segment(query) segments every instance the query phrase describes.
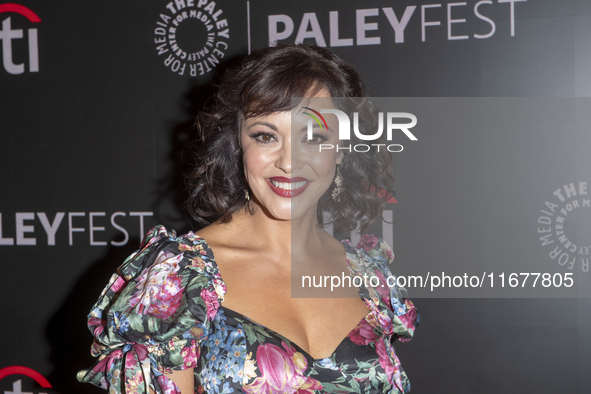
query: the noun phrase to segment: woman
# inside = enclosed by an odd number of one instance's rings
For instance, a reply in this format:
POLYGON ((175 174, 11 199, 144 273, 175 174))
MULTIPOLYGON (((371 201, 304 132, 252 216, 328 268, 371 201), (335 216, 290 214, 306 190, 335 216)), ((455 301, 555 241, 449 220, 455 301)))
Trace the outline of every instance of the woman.
POLYGON ((411 388, 391 344, 397 338, 409 341, 419 320, 415 309, 402 288, 386 286, 393 254, 388 245, 374 236, 364 236, 357 247, 334 239, 320 226, 323 211, 329 212, 336 226, 349 231, 366 215, 365 229, 382 214, 384 190, 390 192, 392 160, 385 151, 356 154, 345 149, 327 149, 339 145, 337 117, 325 115, 325 122, 308 122, 315 110, 332 109, 359 113, 360 123, 370 130, 376 122, 376 110, 367 100, 359 76, 349 65, 326 49, 293 44, 265 49, 247 57, 240 66, 226 73, 211 108, 197 119, 200 135, 194 172, 189 179, 192 192, 189 204, 195 219, 206 225, 200 232, 179 236, 159 225, 148 233, 139 250, 129 257, 110 281, 89 316, 89 327, 95 337, 92 353, 100 359, 90 370, 81 371, 77 378, 116 393, 223 393, 406 392, 411 388), (355 297, 326 297, 328 289, 312 298, 293 298, 292 292, 299 282, 292 266, 305 273, 345 272, 352 277, 377 277, 381 285, 353 287, 355 297))

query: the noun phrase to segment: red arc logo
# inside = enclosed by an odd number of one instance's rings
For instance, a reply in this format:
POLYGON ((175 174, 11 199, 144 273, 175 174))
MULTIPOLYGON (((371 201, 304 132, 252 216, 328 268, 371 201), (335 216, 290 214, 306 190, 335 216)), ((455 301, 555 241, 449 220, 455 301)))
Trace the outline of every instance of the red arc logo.
MULTIPOLYGON (((12 29, 11 15, 1 20, 0 39, 2 43, 2 62, 5 70, 10 74, 22 74, 26 71, 24 63, 15 63, 13 56, 13 40, 18 47, 20 42, 25 36, 24 29, 12 29)), ((29 58, 29 72, 39 72, 38 32, 36 27, 26 29, 27 35, 29 58)), ((25 17, 32 23, 36 23, 41 22, 41 18, 27 7, 17 4, 10 3, 0 4, 0 14, 5 13, 16 13, 25 17)))
POLYGON ((6 3, 4 4, 0 4, 0 13, 8 12, 12 12, 20 14, 26 17, 30 22, 37 23, 42 21, 33 11, 26 7, 18 4, 6 3))
POLYGON ((45 377, 44 378, 41 374, 34 370, 23 366, 11 366, 0 369, 0 380, 8 376, 13 375, 22 375, 27 376, 35 380, 41 387, 46 388, 50 388, 52 387, 45 377))

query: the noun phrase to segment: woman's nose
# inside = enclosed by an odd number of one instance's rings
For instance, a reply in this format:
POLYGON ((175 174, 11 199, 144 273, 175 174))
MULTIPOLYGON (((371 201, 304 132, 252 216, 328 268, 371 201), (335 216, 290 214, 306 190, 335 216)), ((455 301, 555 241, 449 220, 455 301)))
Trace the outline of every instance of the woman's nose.
POLYGON ((292 170, 292 160, 291 143, 291 139, 289 138, 284 140, 284 142, 281 146, 277 153, 276 163, 276 167, 282 170, 287 174, 290 174, 292 170))
POLYGON ((285 173, 290 174, 303 166, 303 152, 297 149, 300 148, 297 144, 292 144, 293 139, 290 137, 286 139, 277 153, 276 166, 284 171, 285 173))

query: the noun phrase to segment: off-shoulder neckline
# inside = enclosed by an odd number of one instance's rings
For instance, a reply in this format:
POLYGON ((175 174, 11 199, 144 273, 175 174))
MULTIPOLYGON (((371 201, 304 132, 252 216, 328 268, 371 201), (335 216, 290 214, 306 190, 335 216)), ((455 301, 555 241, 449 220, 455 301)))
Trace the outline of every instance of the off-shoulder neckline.
MULTIPOLYGON (((363 297, 361 293, 362 285, 359 291, 359 296, 367 310, 367 312, 360 320, 354 328, 341 340, 329 356, 320 358, 316 358, 312 356, 294 341, 284 335, 261 324, 252 319, 240 312, 224 306, 222 305, 223 297, 227 291, 227 287, 215 258, 215 254, 206 239, 198 234, 192 232, 190 233, 203 242, 203 247, 211 253, 210 261, 217 272, 217 277, 223 283, 224 294, 220 298, 218 294, 219 307, 223 309, 248 320, 254 324, 262 327, 270 333, 280 338, 288 340, 290 344, 294 346, 312 362, 319 362, 334 357, 337 352, 345 342, 349 336, 363 320, 367 320, 370 315, 375 312, 375 306, 374 301, 369 298, 363 297)), ((352 248, 358 255, 359 249, 352 246, 349 239, 345 239, 340 241, 345 247, 345 257, 350 274, 354 274, 353 268, 351 266, 347 247, 352 248)))
MULTIPOLYGON (((191 231, 187 235, 193 236, 203 242, 205 248, 211 252, 211 261, 214 267, 217 272, 219 278, 223 284, 225 289, 224 296, 227 291, 226 284, 222 277, 220 269, 215 258, 215 254, 213 250, 205 238, 198 234, 191 231)), ((344 239, 339 242, 345 247, 345 259, 349 270, 351 274, 354 274, 353 268, 351 267, 350 260, 348 256, 349 254, 353 254, 348 251, 348 248, 354 250, 356 255, 360 254, 359 253, 360 249, 352 246, 349 239, 344 239)), ((363 285, 359 288, 361 289, 365 288, 363 285)), ((360 298, 364 299, 360 293, 360 298)))

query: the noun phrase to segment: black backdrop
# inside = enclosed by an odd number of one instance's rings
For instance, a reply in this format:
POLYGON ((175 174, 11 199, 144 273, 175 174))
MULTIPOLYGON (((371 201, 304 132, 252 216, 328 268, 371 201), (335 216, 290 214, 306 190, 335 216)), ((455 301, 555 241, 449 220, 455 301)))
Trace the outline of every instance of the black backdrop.
MULTIPOLYGON (((40 372, 54 388, 45 390, 23 373, 0 379, 0 392, 13 391, 17 379, 28 392, 69 393, 100 391, 77 383, 74 374, 94 361, 89 355, 91 337, 85 327, 85 316, 112 272, 138 246, 142 232, 159 222, 182 233, 194 228, 182 209, 182 148, 192 135, 192 118, 211 94, 210 81, 234 60, 277 39, 284 42, 301 41, 325 45, 354 65, 364 78, 371 96, 456 97, 588 97, 591 92, 591 3, 586 0, 504 0, 431 3, 423 0, 388 1, 321 1, 221 0, 217 1, 163 0, 82 2, 70 0, 55 2, 29 0, 0 4, 3 68, 0 72, 0 262, 1 266, 0 369, 19 365, 40 372), (174 39, 162 34, 162 29, 177 26, 174 39), (410 17, 404 28, 405 10, 410 17)), ((590 300, 562 299, 416 299, 423 320, 413 341, 396 347, 416 393, 448 392, 461 393, 591 393, 591 344, 587 334, 591 326, 590 300)), ((404 209, 404 200, 389 207, 394 213, 404 209)))

